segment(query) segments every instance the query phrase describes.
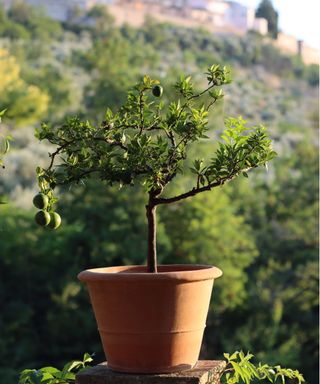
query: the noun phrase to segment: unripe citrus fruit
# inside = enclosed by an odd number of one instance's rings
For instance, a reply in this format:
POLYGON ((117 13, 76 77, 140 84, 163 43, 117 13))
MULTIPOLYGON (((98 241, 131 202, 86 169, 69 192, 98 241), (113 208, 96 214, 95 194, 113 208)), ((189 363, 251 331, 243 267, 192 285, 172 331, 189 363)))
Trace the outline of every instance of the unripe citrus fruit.
POLYGON ((42 211, 37 212, 35 216, 35 220, 38 225, 43 226, 47 226, 49 224, 50 220, 50 214, 48 212, 44 211, 40 210, 42 211))
POLYGON ((39 209, 46 209, 48 205, 49 201, 48 196, 42 193, 39 193, 34 197, 33 202, 34 206, 39 209))
POLYGON ((152 90, 153 95, 156 97, 161 97, 163 92, 163 90, 162 86, 158 85, 155 85, 152 90))
POLYGON ((48 228, 52 229, 56 229, 60 226, 61 222, 61 218, 59 214, 55 212, 51 212, 50 215, 50 221, 48 225, 48 228))

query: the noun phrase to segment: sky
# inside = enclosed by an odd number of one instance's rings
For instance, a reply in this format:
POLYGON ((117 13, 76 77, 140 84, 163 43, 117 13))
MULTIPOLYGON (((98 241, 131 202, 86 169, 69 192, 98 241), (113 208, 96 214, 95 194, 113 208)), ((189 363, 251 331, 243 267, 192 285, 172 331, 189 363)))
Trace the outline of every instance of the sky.
MULTIPOLYGON (((299 39, 304 40, 307 44, 312 46, 312 47, 320 49, 320 0, 273 0, 273 5, 279 14, 279 27, 281 31, 294 36, 299 39)), ((240 0, 238 1, 244 4, 256 8, 260 2, 260 0, 240 0)))

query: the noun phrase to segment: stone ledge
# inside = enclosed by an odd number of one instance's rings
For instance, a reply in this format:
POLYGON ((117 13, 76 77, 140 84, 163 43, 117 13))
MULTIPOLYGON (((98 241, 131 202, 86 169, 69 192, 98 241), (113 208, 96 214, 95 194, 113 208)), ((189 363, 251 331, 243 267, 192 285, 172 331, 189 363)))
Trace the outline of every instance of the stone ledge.
POLYGON ((226 364, 226 361, 203 360, 198 362, 194 368, 183 372, 163 374, 127 374, 114 372, 109 369, 106 362, 100 364, 94 367, 88 369, 80 373, 76 377, 76 384, 220 384, 220 376, 224 369, 226 364))

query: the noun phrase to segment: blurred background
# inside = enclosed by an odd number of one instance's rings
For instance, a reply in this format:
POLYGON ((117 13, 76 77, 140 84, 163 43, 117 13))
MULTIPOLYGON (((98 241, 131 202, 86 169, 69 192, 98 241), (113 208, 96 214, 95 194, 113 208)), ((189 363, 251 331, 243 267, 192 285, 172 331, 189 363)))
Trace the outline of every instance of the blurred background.
MULTIPOLYGON (((94 1, 2 0, 0 4, 0 110, 7 108, 0 131, 13 137, 12 148, 4 159, 6 168, 0 171, 0 193, 8 203, 0 207, 0 382, 14 384, 21 369, 51 365, 58 366, 87 352, 95 352, 97 363, 104 359, 87 293, 76 277, 78 272, 89 267, 144 263, 146 254, 145 194, 139 187, 125 189, 107 188, 93 179, 84 187, 62 191, 57 210, 63 217, 63 226, 53 233, 37 227, 33 218, 36 211, 31 201, 37 191, 35 166, 48 164, 48 152, 53 150, 48 144, 36 142, 34 131, 43 120, 57 123, 74 114, 100 122, 108 105, 115 110, 124 100, 126 92, 144 73, 158 78, 164 88, 164 99, 172 98, 174 84, 181 73, 193 75, 200 88, 206 67, 215 63, 231 66, 234 82, 225 88, 226 97, 210 116, 211 132, 222 131, 224 116, 242 116, 253 124, 264 123, 268 128, 278 155, 269 167, 250 173, 249 179, 239 178, 223 188, 181 203, 159 209, 158 253, 161 263, 205 263, 219 266, 225 274, 215 285, 201 357, 205 359, 221 358, 223 352, 232 352, 237 349, 249 350, 266 362, 299 369, 311 384, 318 383, 318 98, 319 84, 318 52, 315 45, 317 6, 314 1, 298 2, 195 0, 94 1), (283 3, 287 3, 288 13, 281 13, 283 9, 283 3)), ((177 179, 177 188, 193 183, 186 174, 177 179)), ((211 158, 212 146, 203 144, 201 148, 203 158, 211 158)))

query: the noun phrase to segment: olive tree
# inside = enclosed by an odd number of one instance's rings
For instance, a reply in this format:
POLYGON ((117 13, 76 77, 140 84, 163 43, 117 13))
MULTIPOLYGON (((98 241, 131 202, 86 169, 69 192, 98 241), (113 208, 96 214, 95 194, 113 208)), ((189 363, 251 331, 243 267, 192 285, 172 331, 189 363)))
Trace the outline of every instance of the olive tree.
POLYGON ((196 92, 191 77, 180 77, 175 86, 175 90, 178 94, 176 100, 166 104, 160 100, 163 92, 159 81, 146 76, 128 93, 126 103, 116 112, 107 109, 104 121, 97 125, 77 117, 70 118, 58 127, 48 123, 42 124, 36 135, 41 140, 45 139, 57 147, 50 155, 50 162, 47 168, 38 167, 37 171, 40 193, 35 199, 34 204, 42 210, 37 213, 36 219, 39 224, 56 228, 60 223, 59 215, 53 212, 53 207, 56 201, 53 190, 58 186, 82 183, 94 174, 103 182, 110 185, 117 183, 121 187, 139 183, 143 185, 147 194, 146 213, 148 224, 148 251, 147 264, 149 272, 157 272, 156 237, 156 210, 158 206, 175 203, 222 185, 241 174, 247 177, 250 169, 267 164, 275 155, 269 139, 263 126, 248 127, 242 118, 226 118, 225 128, 217 147, 213 146, 212 158, 206 161, 195 158, 188 170, 194 174, 194 186, 179 195, 168 196, 165 192, 166 187, 184 168, 190 145, 205 140, 212 140, 206 134, 208 130, 208 112, 223 95, 222 86, 231 82, 229 69, 213 64, 206 73, 207 85, 201 92, 196 92))

